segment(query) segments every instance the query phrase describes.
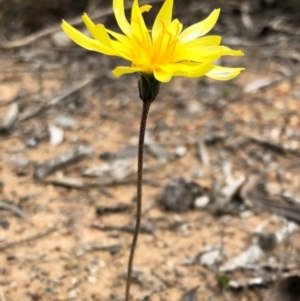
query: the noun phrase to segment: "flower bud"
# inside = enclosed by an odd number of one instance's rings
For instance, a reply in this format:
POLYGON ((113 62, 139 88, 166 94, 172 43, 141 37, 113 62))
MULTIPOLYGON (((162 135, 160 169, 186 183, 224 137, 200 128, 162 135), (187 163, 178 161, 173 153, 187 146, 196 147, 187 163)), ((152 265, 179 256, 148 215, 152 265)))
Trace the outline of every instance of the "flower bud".
POLYGON ((144 74, 140 73, 140 79, 138 85, 139 91, 139 95, 142 101, 145 102, 150 103, 154 101, 159 92, 161 82, 160 82, 155 78, 153 74, 144 74))

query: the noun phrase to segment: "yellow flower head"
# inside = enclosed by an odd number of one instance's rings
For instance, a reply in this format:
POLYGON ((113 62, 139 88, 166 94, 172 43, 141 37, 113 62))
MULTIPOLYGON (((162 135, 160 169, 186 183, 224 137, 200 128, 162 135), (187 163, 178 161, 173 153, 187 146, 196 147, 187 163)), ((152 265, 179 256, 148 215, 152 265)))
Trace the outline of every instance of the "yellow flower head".
POLYGON ((182 31, 183 26, 178 19, 172 20, 173 0, 166 0, 159 12, 154 22, 152 29, 148 31, 142 13, 147 12, 151 9, 150 5, 139 6, 138 0, 134 0, 131 12, 131 18, 130 23, 126 18, 124 10, 124 0, 113 0, 113 10, 118 24, 123 34, 106 29, 103 24, 94 24, 86 13, 83 16, 83 20, 93 38, 87 37, 63 20, 62 28, 69 37, 77 44, 85 49, 99 52, 108 55, 121 57, 131 62, 131 66, 120 66, 113 70, 113 74, 118 77, 124 74, 137 72, 147 75, 154 75, 155 79, 161 82, 169 82, 173 76, 200 77, 205 75, 218 80, 229 80, 236 77, 244 68, 232 68, 217 66, 213 62, 225 55, 240 56, 244 54, 240 51, 236 51, 224 46, 220 46, 221 41, 221 37, 213 35, 204 37, 215 25, 221 9, 215 9, 206 19, 187 28, 182 31))

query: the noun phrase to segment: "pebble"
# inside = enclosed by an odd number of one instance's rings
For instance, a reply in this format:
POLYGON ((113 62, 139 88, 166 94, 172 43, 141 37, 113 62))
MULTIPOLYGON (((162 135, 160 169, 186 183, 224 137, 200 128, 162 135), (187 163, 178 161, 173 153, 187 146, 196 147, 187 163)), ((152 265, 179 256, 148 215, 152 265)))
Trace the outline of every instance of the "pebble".
POLYGON ((205 253, 201 256, 200 263, 205 266, 209 266, 208 267, 212 266, 217 263, 220 262, 221 258, 221 251, 218 249, 214 250, 210 250, 212 251, 205 253))
POLYGON ((95 276, 98 275, 99 271, 99 270, 98 266, 94 265, 89 265, 87 268, 89 272, 89 273, 91 276, 95 276))
POLYGON ((10 225, 10 223, 6 220, 1 220, 0 223, 1 228, 5 230, 9 229, 10 225))
POLYGON ((26 145, 28 147, 33 148, 37 147, 38 143, 37 139, 33 137, 28 139, 27 138, 26 145))
POLYGON ((64 128, 70 128, 74 127, 77 123, 75 119, 71 117, 63 115, 58 116, 55 120, 55 123, 56 125, 61 127, 64 128))
POLYGON ((45 292, 49 293, 53 293, 53 289, 51 287, 47 287, 45 290, 45 292))
POLYGON ((203 109, 202 105, 198 102, 194 101, 195 102, 191 102, 188 107, 188 110, 189 114, 194 115, 202 111, 203 109))
POLYGON ((175 155, 178 157, 183 157, 187 152, 187 148, 184 146, 180 146, 178 147, 177 147, 175 151, 175 155))
POLYGON ((109 161, 113 158, 113 154, 110 152, 102 152, 104 153, 100 153, 99 158, 100 160, 105 161, 109 161))
POLYGON ((65 265, 65 270, 70 270, 74 269, 78 267, 78 261, 73 259, 71 259, 67 261, 65 265))
POLYGON ((253 216, 254 216, 254 212, 250 210, 246 210, 244 211, 243 211, 240 213, 240 217, 244 219, 247 219, 253 216))
POLYGON ((78 290, 74 289, 70 291, 69 291, 68 295, 68 299, 71 300, 76 300, 77 298, 77 291, 78 290))
POLYGON ((97 277, 91 276, 90 276, 87 278, 88 282, 93 283, 93 284, 97 282, 97 277))
POLYGON ((196 198, 194 204, 195 208, 197 208, 201 209, 206 207, 210 201, 210 198, 207 196, 203 196, 196 198))
POLYGON ((56 146, 62 143, 64 138, 64 132, 61 128, 54 126, 50 125, 48 129, 50 134, 50 144, 54 146, 56 146))

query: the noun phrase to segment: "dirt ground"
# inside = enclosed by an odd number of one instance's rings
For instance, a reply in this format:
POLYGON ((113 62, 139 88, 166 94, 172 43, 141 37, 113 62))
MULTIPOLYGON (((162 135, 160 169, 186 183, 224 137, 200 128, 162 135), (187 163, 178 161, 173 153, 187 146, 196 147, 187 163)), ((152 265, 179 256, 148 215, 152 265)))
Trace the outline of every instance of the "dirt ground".
MULTIPOLYGON (((245 66, 246 70, 235 80, 223 83, 204 78, 194 79, 175 78, 170 83, 162 85, 160 95, 153 104, 149 115, 145 161, 142 232, 139 238, 134 265, 134 282, 131 290, 132 300, 262 300, 267 289, 278 276, 299 273, 299 228, 291 220, 300 221, 299 197, 300 135, 300 117, 299 32, 296 18, 286 24, 286 16, 274 10, 268 25, 263 11, 251 9, 246 13, 233 2, 224 5, 222 17, 214 32, 223 36, 224 45, 244 51, 245 57, 222 59, 221 65, 245 66), (167 207, 162 198, 166 184, 181 177, 192 182, 202 191, 183 209, 167 207), (290 210, 277 211, 271 206, 262 206, 259 200, 246 200, 240 192, 240 188, 254 172, 260 174, 268 197, 275 201, 280 198, 290 210), (256 244, 261 252, 258 258, 250 257, 246 263, 240 258, 236 267, 230 261, 256 244), (262 233, 277 237, 274 245, 265 247, 257 237, 262 233), (256 26, 247 26, 247 16, 256 26), (273 24, 277 19, 282 22, 278 28, 273 24), (208 205, 200 204, 204 199, 208 205)), ((124 300, 125 278, 135 213, 135 179, 138 132, 141 102, 138 98, 137 76, 126 76, 115 80, 110 71, 122 61, 82 50, 65 39, 59 28, 28 41, 28 36, 20 37, 17 44, 1 40, 0 49, 0 277, 1 301, 124 300), (46 170, 50 163, 56 167, 46 170)), ((203 18, 212 7, 193 5, 192 1, 187 8, 197 20, 203 18)), ((177 13, 185 25, 190 21, 177 8, 177 13)), ((177 200, 184 203, 189 190, 177 200)), ((110 22, 109 15, 98 20, 110 22)))

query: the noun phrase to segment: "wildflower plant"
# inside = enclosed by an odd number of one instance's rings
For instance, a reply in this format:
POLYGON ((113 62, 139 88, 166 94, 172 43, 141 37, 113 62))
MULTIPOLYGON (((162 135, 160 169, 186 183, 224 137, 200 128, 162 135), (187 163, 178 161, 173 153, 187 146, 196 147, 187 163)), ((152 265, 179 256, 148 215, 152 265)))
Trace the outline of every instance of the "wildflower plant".
POLYGON ((147 118, 151 103, 155 100, 159 92, 161 83, 169 82, 175 76, 194 78, 205 76, 221 81, 225 81, 235 78, 245 68, 222 67, 214 63, 223 56, 243 56, 242 52, 221 45, 221 37, 216 35, 205 35, 216 25, 221 9, 216 9, 204 20, 190 26, 183 30, 183 26, 178 19, 172 19, 173 0, 165 0, 155 19, 151 30, 146 26, 143 15, 151 9, 150 5, 139 6, 138 0, 133 0, 130 22, 125 15, 124 0, 113 0, 113 9, 116 20, 120 28, 121 33, 107 29, 103 24, 94 24, 86 13, 81 17, 92 37, 87 37, 69 24, 63 20, 62 28, 69 38, 83 48, 110 56, 120 57, 130 63, 125 66, 118 66, 111 72, 117 77, 132 73, 139 73, 138 89, 143 105, 140 126, 138 152, 137 193, 137 203, 136 224, 129 258, 125 300, 129 301, 132 269, 135 250, 137 242, 141 220, 142 200, 142 187, 144 140, 147 118))

